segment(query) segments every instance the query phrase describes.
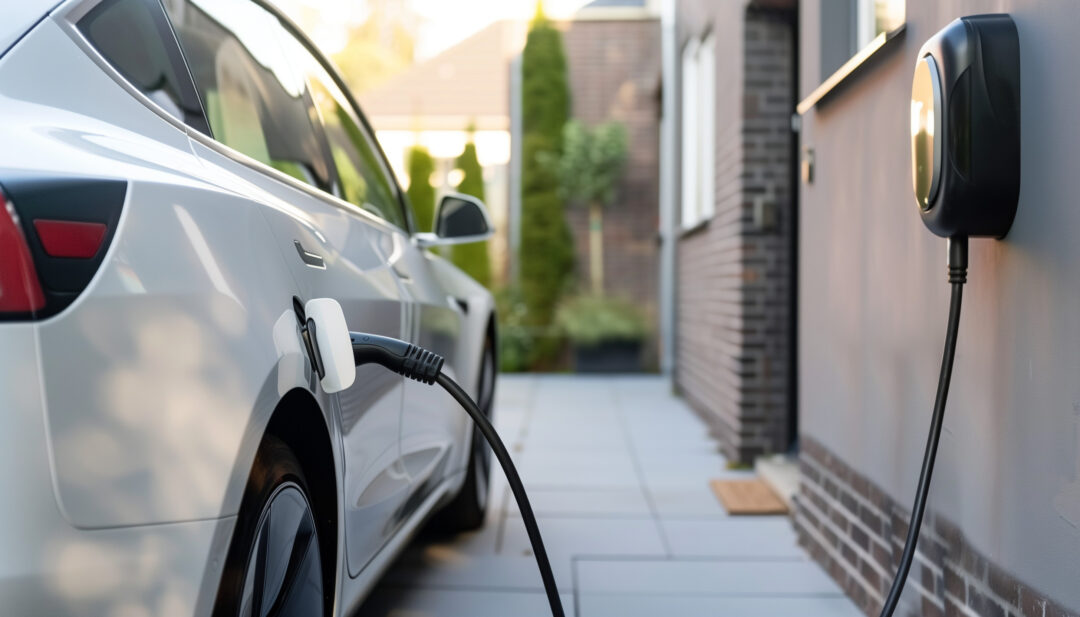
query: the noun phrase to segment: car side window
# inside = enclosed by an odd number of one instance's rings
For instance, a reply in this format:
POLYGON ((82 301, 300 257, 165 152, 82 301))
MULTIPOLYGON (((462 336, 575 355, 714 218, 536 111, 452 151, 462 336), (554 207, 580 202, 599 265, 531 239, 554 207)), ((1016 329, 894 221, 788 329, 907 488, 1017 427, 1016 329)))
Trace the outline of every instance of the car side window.
POLYGON ((339 181, 337 196, 403 229, 407 228, 397 191, 389 172, 377 148, 374 138, 357 116, 345 96, 322 64, 297 40, 290 36, 285 44, 289 55, 307 77, 310 84, 313 103, 321 119, 339 181))
POLYGON ((249 0, 167 0, 166 7, 203 102, 214 138, 254 159, 324 191, 330 191, 333 185, 332 172, 317 118, 313 117, 306 85, 294 68, 281 44, 286 32, 276 17, 249 0))
POLYGON ((209 132, 203 110, 175 38, 159 0, 105 0, 92 9, 77 24, 80 31, 111 65, 138 89, 176 119, 205 133, 209 132))

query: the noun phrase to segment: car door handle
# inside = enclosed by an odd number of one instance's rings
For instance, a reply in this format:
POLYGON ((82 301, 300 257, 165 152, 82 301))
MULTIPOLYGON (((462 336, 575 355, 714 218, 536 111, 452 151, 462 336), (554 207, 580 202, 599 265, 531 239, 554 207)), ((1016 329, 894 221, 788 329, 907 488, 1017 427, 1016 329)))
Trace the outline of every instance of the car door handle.
POLYGON ((326 267, 323 257, 315 253, 307 251, 298 240, 294 240, 294 245, 302 261, 308 266, 319 269, 325 269, 326 267))

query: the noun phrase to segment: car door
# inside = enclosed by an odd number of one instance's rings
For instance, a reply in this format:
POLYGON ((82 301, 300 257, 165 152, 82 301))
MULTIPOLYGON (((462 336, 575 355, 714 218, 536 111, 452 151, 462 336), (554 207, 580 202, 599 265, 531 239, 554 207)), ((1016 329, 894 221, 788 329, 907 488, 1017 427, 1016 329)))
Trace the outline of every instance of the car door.
MULTIPOLYGON (((357 176, 340 155, 340 126, 327 113, 325 88, 310 87, 309 77, 318 77, 318 62, 271 13, 250 0, 172 0, 167 5, 205 107, 217 143, 198 141, 196 151, 225 191, 258 201, 304 298, 332 297, 340 302, 349 328, 400 338, 405 332, 405 310, 401 289, 390 266, 388 246, 393 246, 394 226, 362 205, 367 194, 358 188, 357 176)), ((409 485, 400 457, 400 420, 404 379, 377 366, 359 368, 354 386, 330 397, 340 429, 344 467, 341 481, 348 572, 354 577, 397 529, 409 485)), ((283 306, 292 304, 290 298, 282 298, 283 306)))
MULTIPOLYGON (((457 403, 441 388, 433 388, 417 382, 406 382, 402 421, 402 460, 411 480, 411 502, 418 503, 440 483, 447 474, 458 470, 465 459, 460 450, 465 443, 467 416, 457 403)), ((446 361, 443 370, 453 378, 460 379, 462 373, 459 355, 466 304, 449 294, 437 276, 433 262, 442 258, 423 249, 414 241, 405 242, 400 263, 395 267, 403 281, 407 300, 411 304, 409 340, 444 357, 446 361)), ((470 392, 474 392, 470 384, 462 384, 470 392)))

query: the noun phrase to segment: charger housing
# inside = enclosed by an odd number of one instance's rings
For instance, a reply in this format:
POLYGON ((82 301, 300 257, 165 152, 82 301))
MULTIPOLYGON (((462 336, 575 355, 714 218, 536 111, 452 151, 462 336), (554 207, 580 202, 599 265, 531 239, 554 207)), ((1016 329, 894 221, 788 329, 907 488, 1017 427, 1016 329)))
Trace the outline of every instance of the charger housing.
POLYGON ((960 17, 930 38, 920 49, 913 80, 911 103, 911 135, 913 184, 921 218, 931 232, 944 237, 968 236, 1005 237, 1016 215, 1020 186, 1020 55, 1018 31, 1013 19, 1004 13, 960 17))

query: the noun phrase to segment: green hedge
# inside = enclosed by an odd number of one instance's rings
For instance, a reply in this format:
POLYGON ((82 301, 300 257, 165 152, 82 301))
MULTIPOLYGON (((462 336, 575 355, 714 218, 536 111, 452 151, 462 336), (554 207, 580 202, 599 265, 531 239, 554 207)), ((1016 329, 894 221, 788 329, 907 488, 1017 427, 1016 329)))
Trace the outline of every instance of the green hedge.
MULTIPOLYGON (((460 268, 481 284, 490 288, 491 284, 491 267, 487 241, 453 246, 451 253, 451 259, 460 268)), ((456 161, 456 168, 463 172, 463 179, 457 188, 458 192, 473 196, 481 200, 485 200, 483 170, 478 160, 475 144, 471 140, 456 161)))
MULTIPOLYGON (((552 328, 555 309, 572 273, 574 264, 573 241, 565 216, 563 200, 560 196, 558 179, 544 159, 560 152, 563 127, 568 120, 569 104, 566 63, 561 34, 539 11, 531 26, 522 58, 522 109, 523 119, 521 245, 518 257, 520 294, 526 309, 524 320, 533 332, 552 328)), ((531 365, 535 367, 553 364, 559 350, 554 338, 538 337, 531 365)))
POLYGON ((418 230, 424 232, 432 232, 435 204, 435 190, 430 182, 430 178, 434 171, 434 160, 426 149, 421 146, 413 146, 407 153, 407 163, 409 182, 409 186, 406 192, 414 213, 418 230))

